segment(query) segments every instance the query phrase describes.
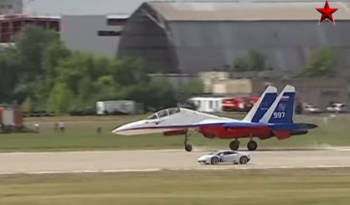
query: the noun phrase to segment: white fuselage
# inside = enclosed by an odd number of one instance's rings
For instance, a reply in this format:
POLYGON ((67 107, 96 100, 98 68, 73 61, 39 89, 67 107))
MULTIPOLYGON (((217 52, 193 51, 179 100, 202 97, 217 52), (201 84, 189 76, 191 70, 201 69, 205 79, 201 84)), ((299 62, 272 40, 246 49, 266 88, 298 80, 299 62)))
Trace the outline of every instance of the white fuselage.
POLYGON ((183 108, 172 108, 157 112, 148 119, 142 120, 135 122, 129 123, 118 128, 112 131, 116 134, 127 135, 149 134, 154 133, 160 133, 179 130, 187 129, 191 129, 191 125, 197 125, 202 123, 205 124, 211 123, 216 124, 214 123, 230 122, 234 121, 233 119, 221 117, 216 116, 187 109, 183 108), (176 112, 172 112, 176 109, 176 112))

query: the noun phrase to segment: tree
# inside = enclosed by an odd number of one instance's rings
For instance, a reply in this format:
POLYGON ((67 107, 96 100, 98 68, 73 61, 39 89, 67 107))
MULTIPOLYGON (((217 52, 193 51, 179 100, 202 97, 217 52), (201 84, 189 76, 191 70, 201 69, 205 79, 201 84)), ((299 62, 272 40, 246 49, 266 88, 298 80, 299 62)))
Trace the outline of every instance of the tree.
POLYGON ((124 94, 125 99, 133 100, 137 102, 142 102, 146 110, 152 111, 162 109, 168 107, 172 107, 176 105, 175 91, 173 87, 170 82, 164 79, 153 79, 148 82, 144 82, 140 84, 130 86, 124 88, 124 94))
POLYGON ((247 63, 248 61, 248 67, 250 71, 261 71, 268 70, 271 68, 267 66, 266 58, 267 57, 262 54, 256 51, 252 50, 248 52, 247 63))
POLYGON ((42 73, 43 69, 42 65, 44 53, 51 43, 59 41, 59 35, 55 32, 50 30, 46 30, 39 27, 29 26, 24 31, 20 33, 18 40, 16 42, 16 46, 18 51, 19 57, 18 59, 21 64, 21 68, 26 75, 22 75, 22 79, 26 81, 31 81, 35 80, 37 75, 42 73))
POLYGON ((306 65, 303 72, 299 75, 302 77, 331 77, 335 75, 335 68, 337 63, 336 59, 336 55, 333 49, 329 48, 319 48, 314 50, 309 54, 306 65))
POLYGON ((176 97, 178 101, 183 102, 184 102, 189 98, 194 95, 202 94, 204 91, 204 85, 203 81, 199 78, 193 78, 188 84, 184 86, 180 86, 176 91, 177 97, 176 97))
MULTIPOLYGON (((151 80, 148 76, 141 61, 129 58, 121 58, 115 59, 93 55, 88 53, 74 52, 69 51, 59 39, 57 33, 39 28, 35 27, 28 27, 20 34, 14 47, 5 49, 0 54, 0 99, 4 102, 12 102, 15 100, 22 104, 24 110, 28 112, 37 111, 47 111, 59 113, 75 112, 86 113, 85 110, 93 110, 95 106, 96 101, 103 100, 108 100, 129 99, 138 102, 144 103, 146 108, 154 108, 156 109, 176 105, 175 91, 171 84, 167 81, 151 80)), ((200 89, 200 84, 195 82, 185 90, 189 92, 195 92, 200 89)))
MULTIPOLYGON (((45 105, 49 91, 53 87, 52 78, 50 87, 46 82, 46 76, 45 66, 43 66, 43 62, 47 53, 51 53, 48 49, 52 43, 59 42, 58 34, 54 31, 46 30, 34 26, 30 26, 23 30, 19 35, 16 41, 16 46, 8 48, 1 52, 0 57, 0 71, 2 75, 0 77, 0 96, 2 101, 9 102, 15 100, 21 103, 29 97, 33 103, 33 106, 38 104, 37 101, 41 104, 45 105)), ((54 58, 58 60, 58 57, 54 58)))
MULTIPOLYGON (((11 102, 16 98, 14 96, 16 93, 15 87, 17 86, 18 80, 20 77, 18 71, 19 73, 19 64, 17 60, 17 56, 18 56, 17 50, 14 48, 7 48, 1 52, 0 57, 0 99, 4 102, 10 103, 11 102)), ((19 97, 20 99, 20 96, 16 96, 19 97)))
POLYGON ((236 58, 233 63, 234 71, 237 72, 241 72, 248 71, 249 69, 249 64, 245 58, 239 57, 240 58, 236 58))
POLYGON ((120 58, 115 60, 113 65, 112 72, 113 75, 116 82, 117 82, 121 85, 125 85, 127 86, 149 81, 149 79, 145 70, 142 63, 140 61, 133 59, 131 59, 127 58, 123 59, 120 58))
POLYGON ((238 72, 253 71, 262 71, 269 70, 273 69, 267 64, 266 56, 265 56, 259 52, 251 49, 245 57, 236 58, 233 63, 234 71, 238 72))
POLYGON ((59 41, 55 41, 48 45, 48 46, 45 50, 42 61, 42 69, 43 69, 42 73, 38 75, 38 80, 40 81, 36 83, 35 87, 36 91, 34 95, 39 104, 44 106, 54 85, 58 74, 57 68, 61 60, 62 61, 63 61, 68 58, 71 54, 71 52, 64 46, 63 42, 59 41))
POLYGON ((31 98, 28 97, 22 104, 21 106, 23 111, 27 113, 29 113, 33 112, 33 104, 31 98))
POLYGON ((74 97, 73 93, 69 90, 67 85, 63 83, 57 83, 54 87, 50 94, 47 105, 47 109, 49 112, 60 113, 67 113, 69 110, 70 112, 71 105, 73 101, 74 97))

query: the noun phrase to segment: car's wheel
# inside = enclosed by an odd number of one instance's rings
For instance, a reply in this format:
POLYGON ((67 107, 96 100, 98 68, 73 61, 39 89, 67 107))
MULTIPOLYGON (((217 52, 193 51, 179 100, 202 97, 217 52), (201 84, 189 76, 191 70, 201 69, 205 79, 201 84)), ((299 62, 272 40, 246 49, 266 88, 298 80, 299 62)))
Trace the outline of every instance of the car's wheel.
POLYGON ((189 144, 185 146, 185 150, 188 152, 191 152, 192 150, 192 145, 189 145, 189 144))
POLYGON ((240 164, 247 164, 249 160, 248 157, 244 156, 243 155, 240 159, 240 164))
POLYGON ((238 140, 235 140, 231 142, 230 145, 230 149, 233 150, 238 150, 240 143, 238 140))
POLYGON ((214 165, 218 164, 219 160, 217 157, 213 157, 211 160, 211 164, 214 165))
POLYGON ((257 144, 255 141, 251 140, 250 140, 247 145, 248 150, 251 151, 255 151, 256 150, 258 145, 257 144))

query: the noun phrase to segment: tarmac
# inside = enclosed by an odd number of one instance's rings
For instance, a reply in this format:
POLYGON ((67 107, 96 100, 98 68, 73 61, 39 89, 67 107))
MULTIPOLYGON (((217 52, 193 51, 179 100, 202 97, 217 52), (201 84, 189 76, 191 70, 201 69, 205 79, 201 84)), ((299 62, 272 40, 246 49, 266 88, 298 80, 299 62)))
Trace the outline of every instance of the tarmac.
POLYGON ((198 150, 190 153, 180 150, 141 150, 119 151, 100 151, 56 152, 0 153, 0 174, 43 174, 66 173, 102 173, 125 172, 140 172, 170 170, 201 170, 240 169, 264 169, 287 168, 319 168, 342 167, 350 167, 350 147, 330 147, 319 149, 279 149, 250 152, 252 160, 246 165, 220 164, 222 165, 201 165, 197 162, 197 158, 210 152, 198 150))

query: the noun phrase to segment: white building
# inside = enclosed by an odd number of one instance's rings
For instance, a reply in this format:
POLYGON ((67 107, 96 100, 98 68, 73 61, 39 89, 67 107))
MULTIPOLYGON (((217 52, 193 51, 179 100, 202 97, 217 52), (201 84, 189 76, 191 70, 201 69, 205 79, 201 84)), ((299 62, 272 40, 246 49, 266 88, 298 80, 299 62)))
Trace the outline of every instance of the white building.
POLYGON ((197 110, 201 112, 221 112, 223 111, 222 106, 222 101, 227 98, 219 97, 192 97, 194 98, 190 98, 188 101, 192 102, 196 107, 197 110))
POLYGON ((116 56, 119 44, 119 40, 122 33, 123 25, 126 23, 128 16, 124 15, 112 15, 108 16, 100 15, 67 15, 61 17, 61 38, 65 43, 68 48, 74 51, 78 51, 89 52, 99 55, 104 55, 112 57, 116 56))
POLYGON ((23 4, 22 0, 0 0, 0 14, 4 14, 21 13, 23 12, 23 4))

